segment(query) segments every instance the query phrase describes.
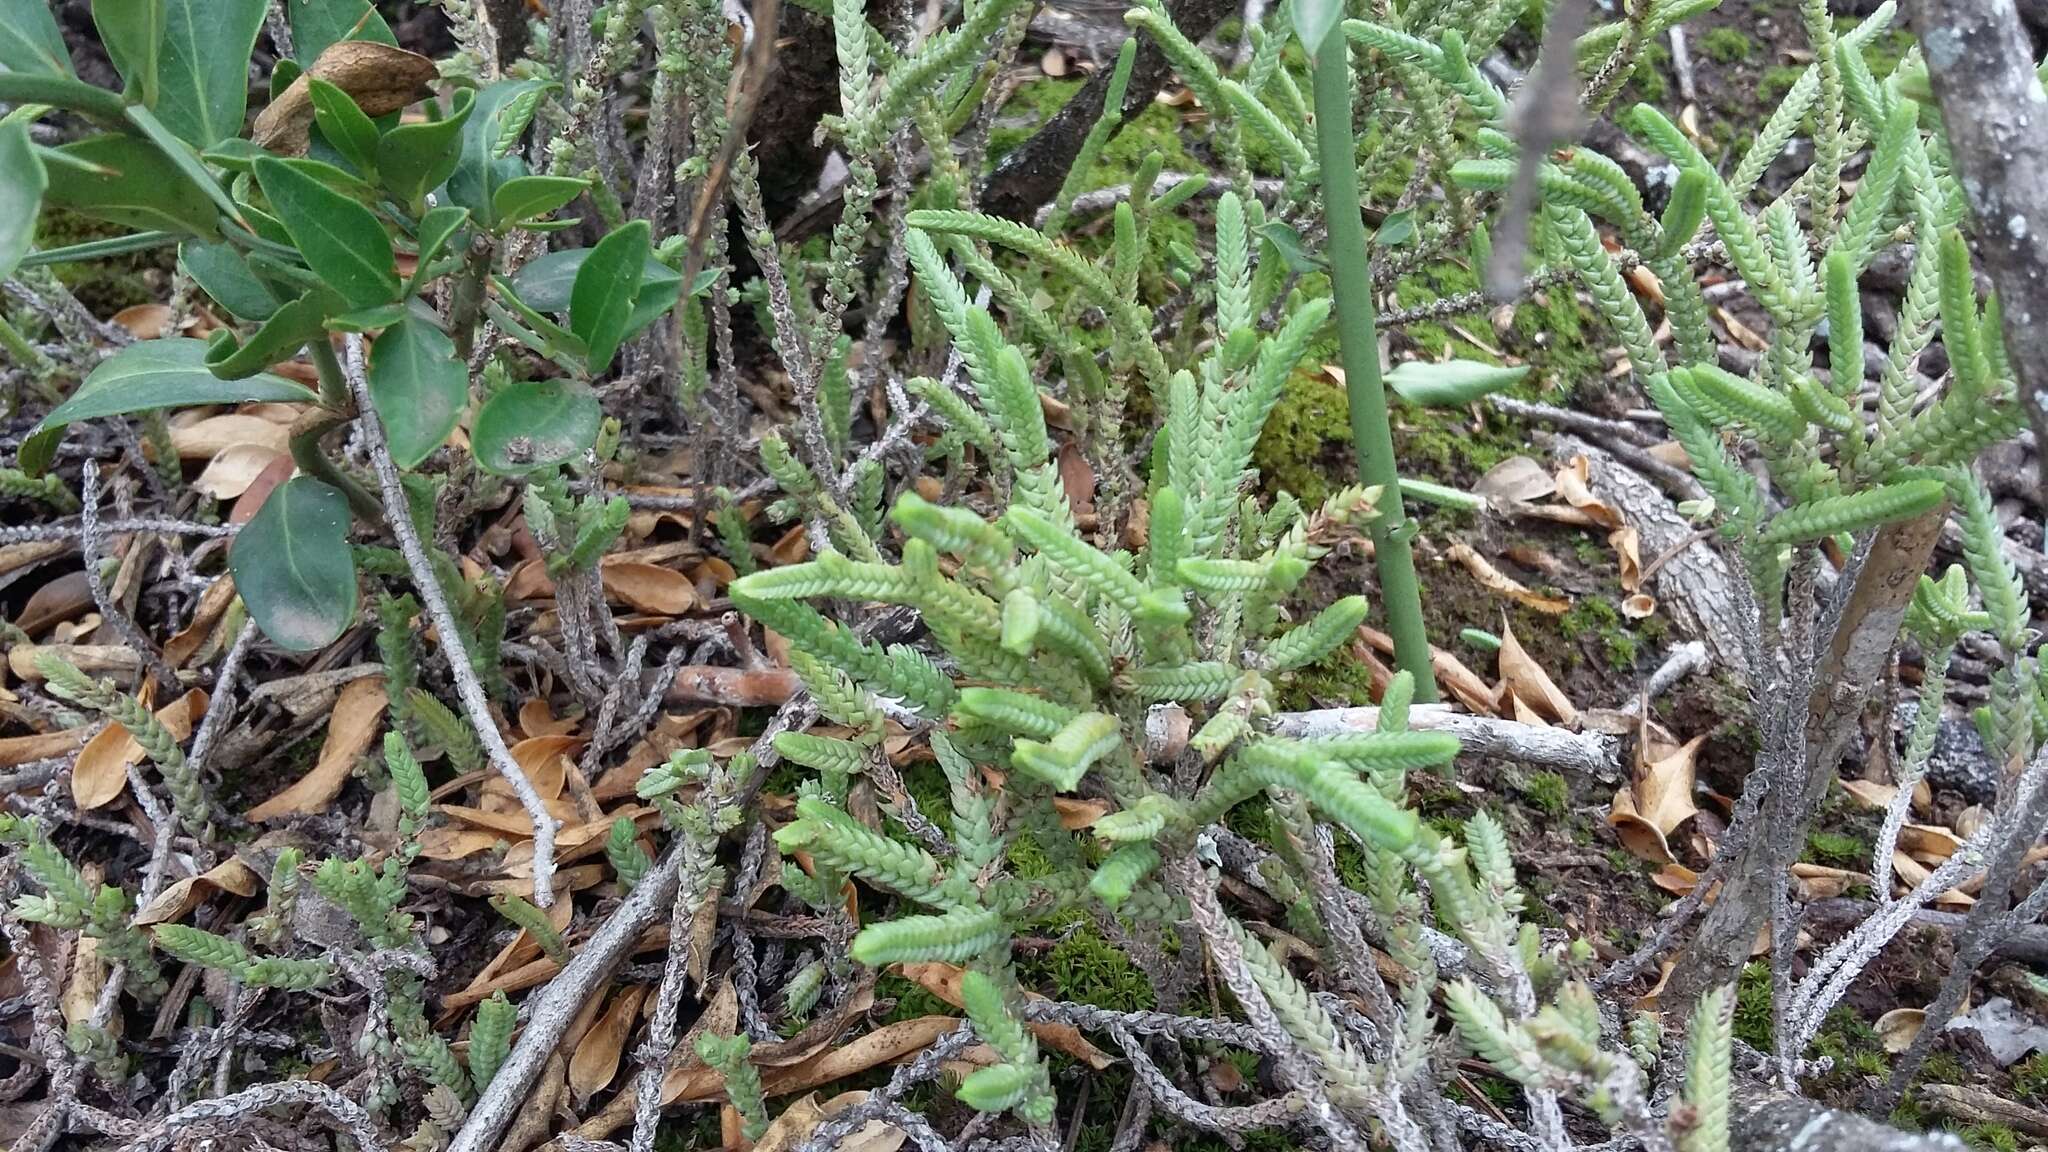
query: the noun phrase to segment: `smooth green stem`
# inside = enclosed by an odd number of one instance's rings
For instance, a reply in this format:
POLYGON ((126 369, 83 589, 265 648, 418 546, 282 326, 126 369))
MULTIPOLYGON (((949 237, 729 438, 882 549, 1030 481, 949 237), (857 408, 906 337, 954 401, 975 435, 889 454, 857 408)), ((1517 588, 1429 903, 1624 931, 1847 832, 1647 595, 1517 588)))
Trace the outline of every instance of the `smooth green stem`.
POLYGON ((15 104, 38 104, 64 108, 103 121, 119 121, 125 116, 126 104, 121 95, 68 77, 17 72, 0 72, 0 102, 15 104))
POLYGON ((148 231, 28 253, 18 265, 23 268, 83 262, 177 244, 181 238, 178 234, 162 231, 148 231))
POLYGON ((1334 31, 1324 37, 1314 57, 1313 80, 1317 140, 1327 231, 1327 248, 1351 421, 1363 483, 1382 488, 1376 518, 1369 524, 1388 629, 1394 641, 1396 665, 1414 676, 1417 702, 1436 700, 1431 649, 1426 635, 1410 540, 1414 529, 1405 517, 1379 360, 1367 241, 1356 174, 1356 148, 1352 133, 1352 81, 1346 36, 1334 31))
POLYGON ((374 526, 385 523, 382 502, 326 455, 320 443, 326 433, 344 421, 352 403, 352 396, 340 363, 324 335, 306 345, 318 372, 323 413, 321 419, 308 421, 296 428, 288 444, 294 461, 305 474, 333 486, 343 493, 358 518, 374 526))

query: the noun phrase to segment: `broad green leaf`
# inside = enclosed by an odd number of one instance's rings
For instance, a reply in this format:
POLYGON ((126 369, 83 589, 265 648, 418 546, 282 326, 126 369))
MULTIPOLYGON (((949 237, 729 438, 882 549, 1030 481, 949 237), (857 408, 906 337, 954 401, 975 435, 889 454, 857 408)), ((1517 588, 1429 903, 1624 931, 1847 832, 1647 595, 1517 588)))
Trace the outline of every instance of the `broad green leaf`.
POLYGON ((293 36, 294 57, 302 67, 310 67, 329 46, 343 40, 369 40, 396 46, 397 41, 386 22, 366 0, 288 0, 287 13, 293 36))
MULTIPOLYGON (((552 252, 523 265, 511 280, 515 292, 522 302, 535 311, 560 314, 569 311, 571 295, 577 275, 593 249, 580 248, 552 252)), ((680 297, 681 277, 675 269, 650 256, 645 263, 639 297, 627 328, 626 339, 636 335, 669 311, 680 297)), ((699 276, 708 283, 716 279, 717 270, 707 270, 699 276)))
POLYGON ((250 57, 264 18, 266 0, 167 0, 156 112, 160 120, 174 133, 202 151, 241 134, 246 108, 250 57))
POLYGON ((160 61, 165 25, 165 0, 92 0, 92 15, 103 46, 125 81, 127 93, 146 107, 153 107, 158 99, 160 61))
POLYGON ((223 215, 240 223, 239 208, 226 189, 202 161, 197 150, 169 130, 147 106, 131 103, 125 110, 125 118, 151 143, 162 153, 191 185, 201 191, 223 215))
POLYGON ((40 204, 47 182, 45 168, 30 140, 26 124, 15 122, 0 126, 0 280, 10 276, 33 245, 40 204))
POLYGON ((448 202, 468 208, 479 223, 488 228, 495 224, 493 201, 497 187, 526 173, 525 164, 515 155, 506 155, 501 143, 509 128, 531 118, 531 104, 552 85, 540 80, 501 80, 482 89, 475 97, 475 106, 462 127, 458 160, 447 180, 448 202))
POLYGON ((469 395, 467 366, 458 358, 453 342, 433 324, 415 315, 408 315, 378 336, 372 347, 367 381, 371 398, 384 425, 392 457, 401 469, 415 468, 446 440, 466 407, 469 395))
POLYGON ((286 58, 277 61, 273 68, 269 86, 270 101, 276 102, 304 71, 296 59, 286 58))
POLYGON ((207 365, 214 374, 225 379, 245 378, 263 371, 271 365, 295 356, 302 346, 313 340, 326 338, 323 320, 342 305, 340 299, 327 288, 316 288, 278 308, 245 343, 239 343, 231 332, 224 330, 215 333, 209 341, 207 365))
POLYGON ((217 167, 239 174, 253 174, 255 160, 271 153, 249 140, 237 137, 224 140, 208 148, 201 153, 203 159, 217 167))
POLYGON ((132 343, 100 363, 71 398, 46 415, 23 446, 19 458, 22 469, 36 475, 47 467, 66 426, 79 421, 167 408, 263 401, 313 402, 317 395, 299 384, 265 373, 234 381, 220 379, 207 367, 208 344, 196 339, 170 338, 132 343))
POLYGON ((411 207, 420 203, 426 194, 449 179, 462 155, 458 142, 475 105, 475 94, 466 88, 455 95, 447 116, 434 122, 401 125, 386 132, 378 142, 376 168, 385 188, 400 202, 411 207))
POLYGON ((360 173, 369 176, 375 171, 380 136, 375 125, 346 92, 317 76, 309 77, 309 93, 315 112, 316 125, 327 142, 360 173))
POLYGON ((1292 0, 1291 15, 1294 29, 1306 54, 1313 59, 1324 39, 1344 15, 1343 0, 1292 0))
POLYGON ((180 167, 147 141, 130 135, 112 134, 88 138, 56 149, 49 159, 47 202, 77 211, 83 215, 145 231, 162 230, 212 237, 218 233, 219 210, 205 192, 193 185, 180 167), (83 165, 55 162, 59 160, 78 161, 83 165))
POLYGON ((468 223, 469 213, 465 208, 444 206, 431 209, 419 222, 417 240, 417 262, 415 271, 406 287, 407 295, 415 294, 427 281, 430 266, 440 257, 456 235, 468 223))
POLYGON ((496 223, 501 228, 523 221, 546 216, 575 200, 589 188, 588 182, 581 179, 540 175, 530 175, 515 178, 498 187, 493 194, 493 212, 496 223))
POLYGON ((273 642, 290 651, 316 651, 333 642, 347 629, 355 614, 358 592, 354 558, 347 539, 351 521, 347 498, 337 489, 310 476, 297 476, 274 489, 235 539, 228 558, 236 589, 256 624, 273 642))
POLYGON ((1473 402, 1518 382, 1529 373, 1529 366, 1499 367, 1468 360, 1452 360, 1440 362, 1406 361, 1385 376, 1386 383, 1408 402, 1426 407, 1451 407, 1473 402))
POLYGON ((1406 208, 1388 214, 1374 234, 1374 247, 1383 249, 1402 246, 1413 241, 1417 233, 1414 209, 1406 208))
POLYGON ((283 160, 264 158, 256 162, 258 180, 281 222, 291 235, 307 265, 354 307, 370 307, 397 299, 401 290, 390 240, 374 214, 367 208, 283 160))
POLYGON ((257 322, 266 319, 280 307, 280 299, 256 274, 240 250, 224 242, 203 242, 194 240, 182 244, 179 255, 180 266, 217 304, 239 319, 257 322))
POLYGON ((0 0, 0 70, 23 73, 60 75, 70 77, 75 75, 63 37, 52 14, 48 0, 0 0))
POLYGON ((512 477, 572 460, 594 444, 602 422, 602 411, 596 396, 587 387, 567 379, 538 382, 520 382, 509 385, 485 402, 477 413, 471 432, 471 448, 478 465, 488 472, 512 477))
POLYGON ((1308 251, 1300 236, 1292 226, 1280 221, 1272 221, 1258 227, 1255 232, 1272 247, 1292 273, 1305 274, 1324 269, 1324 264, 1322 260, 1308 251))
POLYGON ((571 291, 570 330, 588 346, 587 371, 593 376, 601 375, 609 366, 626 333, 639 296, 643 272, 650 250, 650 228, 645 220, 636 220, 613 231, 595 246, 578 271, 571 291))
POLYGON ((393 302, 366 309, 353 310, 328 317, 324 324, 329 331, 352 333, 366 333, 391 327, 405 318, 409 305, 404 302, 393 302))

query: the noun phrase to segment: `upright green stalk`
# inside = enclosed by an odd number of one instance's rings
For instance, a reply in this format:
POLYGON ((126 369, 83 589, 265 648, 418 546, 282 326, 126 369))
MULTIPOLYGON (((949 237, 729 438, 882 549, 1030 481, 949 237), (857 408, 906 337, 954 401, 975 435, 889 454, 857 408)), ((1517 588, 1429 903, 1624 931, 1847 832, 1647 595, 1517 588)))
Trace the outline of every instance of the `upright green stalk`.
POLYGON ((325 333, 306 344, 309 354, 318 372, 320 384, 321 411, 295 428, 288 444, 292 457, 303 472, 333 486, 343 493, 357 517, 371 524, 383 524, 383 507, 380 501, 325 454, 320 442, 327 432, 347 420, 352 400, 342 368, 325 333))
POLYGON ((1424 626, 1410 540, 1414 530, 1405 518, 1379 361, 1366 231, 1361 216, 1352 125, 1352 78, 1348 58, 1348 38, 1339 31, 1325 35, 1315 53, 1313 86, 1317 140, 1328 239, 1327 250, 1352 429, 1363 483, 1381 488, 1376 518, 1369 524, 1388 629, 1394 640, 1397 667, 1414 675, 1417 701, 1436 700, 1430 648, 1424 626))

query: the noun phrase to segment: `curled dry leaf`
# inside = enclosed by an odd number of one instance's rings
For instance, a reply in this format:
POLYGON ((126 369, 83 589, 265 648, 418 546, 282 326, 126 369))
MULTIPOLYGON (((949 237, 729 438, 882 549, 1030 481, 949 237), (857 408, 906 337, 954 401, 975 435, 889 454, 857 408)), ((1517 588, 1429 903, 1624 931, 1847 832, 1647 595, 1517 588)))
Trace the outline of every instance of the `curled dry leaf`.
POLYGON ((1925 864, 1936 865, 1954 855, 1962 846, 1962 839, 1947 828, 1931 825, 1907 823, 1900 828, 1897 841, 1899 849, 1908 853, 1925 864))
POLYGON ((257 116, 251 135, 256 145, 281 155, 304 156, 314 115, 309 79, 319 78, 345 91, 366 115, 374 119, 403 109, 417 98, 422 88, 438 74, 433 60, 389 45, 369 41, 345 40, 331 45, 305 73, 296 79, 257 116))
POLYGON ((39 586, 21 608, 13 623, 24 632, 32 636, 39 635, 56 625, 79 618, 95 607, 87 573, 80 569, 59 576, 39 586))
MULTIPOLYGON (((820 1105, 815 1092, 800 1098, 788 1106, 754 1145, 753 1152, 793 1152, 804 1145, 824 1121, 839 1113, 864 1102, 870 1093, 864 1091, 853 1091, 840 1094, 820 1105)), ((837 1141, 835 1146, 842 1152, 898 1152, 907 1139, 901 1130, 880 1120, 871 1120, 858 1129, 837 1141)))
POLYGON ((1521 645, 1504 617, 1499 658, 1499 670, 1504 687, 1512 698, 1540 716, 1568 725, 1576 721, 1577 709, 1541 666, 1521 645))
POLYGON ((537 696, 530 699, 520 707, 518 714, 519 729, 525 737, 561 736, 574 732, 581 722, 578 718, 557 719, 553 716, 549 702, 543 697, 537 696))
POLYGON ((1473 493, 1495 501, 1532 502, 1546 498, 1557 492, 1556 482, 1551 472, 1530 456, 1516 455, 1503 460, 1485 473, 1471 488, 1473 493))
POLYGON ((247 813, 252 821, 275 820, 289 815, 321 812, 339 793, 359 758, 369 749, 377 736, 387 704, 383 678, 374 676, 350 681, 340 692, 331 717, 326 739, 313 768, 303 777, 247 813))
POLYGON ((205 873, 179 880, 169 885, 147 906, 137 914, 134 923, 139 927, 181 920, 212 895, 225 891, 242 898, 256 895, 263 879, 239 858, 231 857, 205 873))
POLYGON ((1897 793, 1897 786, 1874 781, 1858 779, 1841 781, 1842 788, 1861 807, 1883 810, 1888 809, 1897 793))
POLYGON ((1493 592, 1505 596, 1534 611, 1550 615, 1561 615, 1570 610, 1570 601, 1560 597, 1548 596, 1534 591, 1502 572, 1491 562, 1461 541, 1452 543, 1446 551, 1447 555, 1458 562, 1483 586, 1493 592))
POLYGON ((1575 456, 1554 474, 1558 492, 1570 506, 1589 517, 1593 522, 1610 529, 1621 529, 1624 525, 1624 518, 1620 512, 1596 496, 1590 488, 1590 464, 1585 456, 1575 456))
POLYGON ((568 1068, 569 1086, 579 1101, 585 1100, 609 1085, 617 1072, 625 1045, 630 1035, 648 988, 645 984, 628 986, 613 997, 602 1017, 586 1031, 576 1046, 568 1068))
POLYGON ((168 305, 160 303, 145 303, 130 306, 119 311, 111 318, 112 322, 126 330, 134 339, 141 340, 159 339, 168 333, 174 314, 168 305))
POLYGON ((1638 620, 1645 619, 1655 614, 1658 604, 1655 598, 1647 594, 1638 592, 1625 597, 1621 603, 1620 610, 1623 617, 1630 620, 1638 620))
POLYGON ((1903 1053, 1911 1046, 1924 1026, 1926 1010, 1915 1008, 1897 1008, 1883 1014, 1875 1024, 1875 1029, 1885 1050, 1893 1055, 1903 1053))
POLYGON ((44 645, 20 644, 12 646, 7 653, 8 669, 21 681, 38 684, 45 678, 37 665, 37 657, 43 653, 50 653, 89 675, 124 674, 132 675, 139 665, 139 658, 130 648, 118 645, 85 645, 60 643, 44 645))
POLYGON ((1808 901, 1839 897, 1855 884, 1868 884, 1872 878, 1865 873, 1802 862, 1793 864, 1792 872, 1799 898, 1808 901))
MULTIPOLYGON (((962 967, 939 962, 901 964, 896 966, 899 973, 956 1009, 962 1006, 961 986, 965 973, 962 967)), ((1098 1071, 1108 1068, 1115 1060, 1088 1042, 1074 1026, 1058 1023, 1039 1023, 1029 1026, 1040 1043, 1079 1060, 1098 1071)), ((1028 999, 1044 999, 1036 994, 1026 993, 1028 999)))
POLYGON ((1615 550, 1619 563, 1619 583, 1624 591, 1632 593, 1639 591, 1642 578, 1642 565, 1640 557, 1640 539, 1636 528, 1624 526, 1609 533, 1608 544, 1615 550))
POLYGON ((208 461, 232 446, 245 444, 258 445, 281 455, 289 450, 290 429, 260 417, 239 413, 223 413, 170 429, 170 438, 182 461, 208 461))
MULTIPOLYGON (((80 810, 91 811, 110 803, 126 790, 128 769, 141 763, 146 754, 124 728, 109 723, 81 749, 72 774, 71 785, 73 801, 80 810)), ((204 714, 208 697, 205 692, 195 688, 156 712, 157 719, 181 742, 189 737, 199 718, 204 714)))
POLYGON ((79 749, 86 740, 90 729, 81 727, 56 732, 0 739, 0 769, 14 768, 33 761, 66 756, 79 749))
POLYGON ((215 454, 192 484, 195 489, 216 500, 226 501, 237 498, 250 488, 261 474, 283 454, 269 444, 243 442, 228 445, 215 454))
MULTIPOLYGON (((957 1017, 930 1015, 893 1023, 863 1035, 848 1045, 827 1051, 802 1064, 768 1071, 763 1074, 765 1092, 771 1096, 803 1091, 872 1069, 920 1052, 962 1023, 957 1017)), ((680 1102, 701 1103, 719 1099, 723 1092, 722 1077, 714 1070, 700 1064, 671 1071, 664 1080, 660 1099, 664 1105, 680 1102)))
POLYGON ((1630 852, 1641 859, 1668 864, 1674 861, 1668 837, 1698 811, 1693 799, 1696 757, 1704 739, 1702 735, 1677 748, 1647 744, 1639 753, 1631 781, 1616 793, 1607 821, 1630 852))
POLYGON ((693 582, 682 572, 655 564, 629 561, 603 564, 601 570, 602 582, 608 598, 625 604, 638 611, 667 616, 681 615, 696 605, 697 599, 693 582))
POLYGON ((163 656, 174 667, 181 667, 204 647, 207 638, 225 614, 236 594, 232 576, 223 574, 209 585, 194 610, 190 623, 164 645, 163 656))

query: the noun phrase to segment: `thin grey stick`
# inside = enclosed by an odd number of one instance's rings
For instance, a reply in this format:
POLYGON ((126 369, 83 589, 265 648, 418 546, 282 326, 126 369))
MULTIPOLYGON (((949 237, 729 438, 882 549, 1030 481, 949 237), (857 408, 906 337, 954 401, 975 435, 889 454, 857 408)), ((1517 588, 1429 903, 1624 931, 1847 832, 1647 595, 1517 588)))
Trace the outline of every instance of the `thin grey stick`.
POLYGON ((509 783, 534 826, 533 884, 535 905, 543 908, 552 907, 556 823, 530 780, 513 757, 493 717, 487 697, 475 675, 459 629, 412 520, 409 503, 368 390, 361 337, 352 335, 347 340, 346 374, 357 403, 359 424, 379 485, 389 525, 398 542, 420 596, 432 618, 463 708, 495 768, 509 783))

